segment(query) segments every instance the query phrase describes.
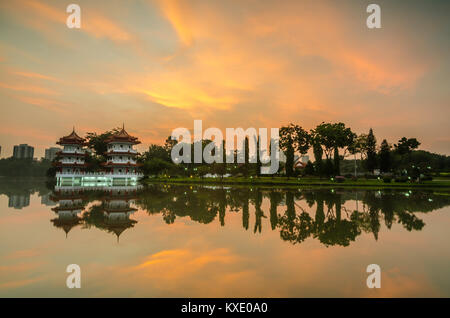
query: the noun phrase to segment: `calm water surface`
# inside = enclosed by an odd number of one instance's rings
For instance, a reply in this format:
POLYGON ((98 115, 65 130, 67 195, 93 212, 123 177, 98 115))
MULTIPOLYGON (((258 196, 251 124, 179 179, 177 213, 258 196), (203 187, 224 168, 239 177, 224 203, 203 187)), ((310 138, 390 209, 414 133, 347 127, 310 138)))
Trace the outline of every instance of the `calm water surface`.
POLYGON ((296 189, 245 187, 151 185, 147 187, 115 187, 90 191, 75 187, 50 189, 41 181, 9 181, 3 179, 0 184, 0 297, 37 296, 82 297, 366 297, 450 296, 450 196, 445 191, 405 190, 363 190, 330 188, 296 189), (366 266, 374 263, 380 265, 382 270, 381 289, 368 289, 366 285, 366 266), (66 266, 77 263, 81 268, 81 289, 67 289, 66 284, 66 266))

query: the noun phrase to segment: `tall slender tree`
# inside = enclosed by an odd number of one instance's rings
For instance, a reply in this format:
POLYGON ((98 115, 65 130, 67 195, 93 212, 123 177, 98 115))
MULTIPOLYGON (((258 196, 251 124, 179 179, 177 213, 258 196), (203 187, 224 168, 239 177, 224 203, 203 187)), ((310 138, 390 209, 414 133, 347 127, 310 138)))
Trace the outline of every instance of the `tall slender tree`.
POLYGON ((373 173, 374 170, 377 166, 376 145, 376 139, 373 132, 372 128, 370 128, 369 133, 367 137, 367 153, 366 166, 367 170, 373 173))
POLYGON ((380 171, 383 172, 389 172, 391 168, 391 147, 386 140, 387 139, 384 139, 381 144, 379 153, 380 171))

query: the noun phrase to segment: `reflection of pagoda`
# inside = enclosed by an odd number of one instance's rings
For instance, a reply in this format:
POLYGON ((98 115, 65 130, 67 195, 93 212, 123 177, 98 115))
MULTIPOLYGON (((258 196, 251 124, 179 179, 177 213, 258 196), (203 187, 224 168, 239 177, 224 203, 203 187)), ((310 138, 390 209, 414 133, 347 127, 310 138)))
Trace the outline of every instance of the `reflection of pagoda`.
POLYGON ((132 187, 128 186, 120 187, 117 186, 109 188, 107 192, 108 194, 103 200, 104 226, 107 230, 116 234, 118 240, 121 233, 127 229, 133 227, 137 221, 129 218, 137 209, 130 206, 136 197, 137 186, 132 187))
POLYGON ((81 219, 78 215, 83 211, 84 207, 83 196, 83 190, 79 187, 59 187, 54 193, 51 197, 51 200, 58 203, 58 205, 51 209, 59 216, 56 218, 51 220, 55 227, 63 229, 67 236, 68 232, 74 227, 81 223, 81 219))

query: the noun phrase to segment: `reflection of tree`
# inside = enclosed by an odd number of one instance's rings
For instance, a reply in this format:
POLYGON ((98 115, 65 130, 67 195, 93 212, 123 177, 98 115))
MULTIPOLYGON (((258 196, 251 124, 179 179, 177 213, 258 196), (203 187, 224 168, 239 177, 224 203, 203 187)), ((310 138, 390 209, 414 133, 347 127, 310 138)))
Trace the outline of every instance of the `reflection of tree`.
POLYGON ((255 233, 258 231, 260 234, 262 230, 262 217, 266 218, 261 208, 262 200, 262 192, 260 191, 255 191, 255 204, 254 202, 255 208, 255 220, 254 233, 255 233))
MULTIPOLYGON (((432 211, 450 204, 450 197, 423 191, 409 191, 387 190, 380 191, 366 190, 335 191, 331 189, 266 189, 255 187, 237 187, 227 188, 216 186, 186 186, 152 185, 135 197, 136 205, 151 214, 161 214, 164 221, 168 224, 176 222, 177 218, 188 217, 193 221, 205 224, 211 223, 217 217, 221 226, 225 226, 226 211, 242 213, 242 227, 247 230, 250 225, 250 211, 252 205, 255 213, 253 228, 254 233, 263 231, 263 220, 268 214, 271 229, 279 231, 281 239, 295 244, 303 242, 310 237, 316 239, 326 246, 340 245, 347 246, 362 233, 371 233, 377 241, 383 222, 388 230, 397 223, 409 231, 422 229, 425 224, 415 213, 432 211), (356 199, 359 210, 350 209, 356 199)), ((102 204, 94 204, 82 214, 81 222, 84 228, 94 226, 100 229, 120 234, 125 228, 133 227, 136 221, 117 218, 105 218, 106 203, 105 198, 96 193, 87 196, 88 202, 102 200, 102 204)))
POLYGON ((278 219, 277 208, 281 202, 282 201, 282 197, 281 193, 273 189, 270 192, 269 196, 270 200, 270 221, 272 230, 273 230, 277 227, 278 223, 278 219))
MULTIPOLYGON (((254 232, 262 232, 262 218, 265 218, 262 198, 267 197, 270 202, 269 213, 272 230, 279 229, 281 238, 294 244, 303 242, 309 237, 315 238, 327 246, 336 245, 347 246, 363 232, 370 233, 377 239, 381 228, 381 220, 385 223, 387 228, 391 228, 393 223, 399 223, 408 231, 421 229, 425 224, 414 213, 420 211, 428 211, 448 205, 450 200, 443 196, 438 196, 421 191, 408 193, 395 191, 344 191, 338 192, 328 189, 305 190, 301 191, 273 189, 265 190, 256 187, 252 188, 234 188, 227 190, 220 187, 191 187, 183 186, 168 188, 153 186, 152 193, 148 200, 152 202, 149 206, 141 205, 144 209, 153 208, 149 213, 162 212, 166 220, 166 215, 183 216, 189 216, 192 220, 204 223, 212 222, 218 213, 220 225, 225 225, 224 218, 226 210, 242 212, 242 225, 244 229, 249 229, 250 205, 254 205, 255 215, 254 232), (355 196, 360 198, 362 205, 362 211, 349 211, 345 205, 347 201, 355 200, 355 196), (279 214, 278 209, 285 202, 285 211, 279 214), (303 203, 312 211, 308 212, 297 203, 303 203)), ((146 200, 140 200, 142 204, 146 200)))

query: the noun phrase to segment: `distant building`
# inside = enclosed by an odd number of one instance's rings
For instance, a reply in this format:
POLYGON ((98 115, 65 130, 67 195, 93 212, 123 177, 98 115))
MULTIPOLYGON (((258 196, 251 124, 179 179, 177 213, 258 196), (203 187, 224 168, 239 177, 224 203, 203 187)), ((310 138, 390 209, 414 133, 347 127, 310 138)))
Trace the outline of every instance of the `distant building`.
POLYGON ((34 155, 34 147, 30 146, 26 144, 22 144, 18 145, 15 145, 13 149, 13 158, 20 159, 32 159, 34 155))
POLYGON ((54 206, 58 203, 51 199, 51 192, 50 192, 46 194, 41 196, 41 204, 48 206, 54 206))
POLYGON ((25 195, 21 194, 16 194, 9 196, 9 198, 8 207, 12 207, 15 209, 21 209, 27 206, 29 206, 30 202, 30 194, 25 195))
POLYGON ((47 149, 45 149, 45 156, 44 158, 51 161, 56 158, 58 152, 62 150, 61 149, 57 147, 51 147, 47 149))

